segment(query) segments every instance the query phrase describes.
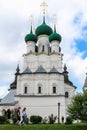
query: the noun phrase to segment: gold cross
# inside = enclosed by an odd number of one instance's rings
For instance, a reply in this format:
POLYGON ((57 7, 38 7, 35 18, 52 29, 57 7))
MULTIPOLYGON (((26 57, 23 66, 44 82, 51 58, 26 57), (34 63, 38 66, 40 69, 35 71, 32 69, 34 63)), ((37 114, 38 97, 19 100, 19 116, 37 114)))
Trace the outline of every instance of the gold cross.
POLYGON ((42 4, 40 5, 42 8, 43 14, 45 14, 46 8, 48 5, 47 6, 46 2, 42 2, 42 4))

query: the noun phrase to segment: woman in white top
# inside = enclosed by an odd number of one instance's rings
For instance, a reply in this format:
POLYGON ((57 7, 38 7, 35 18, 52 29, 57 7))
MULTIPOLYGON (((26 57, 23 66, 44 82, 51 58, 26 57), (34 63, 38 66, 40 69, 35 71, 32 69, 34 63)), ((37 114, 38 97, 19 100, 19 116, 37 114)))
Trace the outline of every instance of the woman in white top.
POLYGON ((23 108, 22 115, 22 119, 21 124, 26 124, 27 115, 26 112, 26 108, 23 108))

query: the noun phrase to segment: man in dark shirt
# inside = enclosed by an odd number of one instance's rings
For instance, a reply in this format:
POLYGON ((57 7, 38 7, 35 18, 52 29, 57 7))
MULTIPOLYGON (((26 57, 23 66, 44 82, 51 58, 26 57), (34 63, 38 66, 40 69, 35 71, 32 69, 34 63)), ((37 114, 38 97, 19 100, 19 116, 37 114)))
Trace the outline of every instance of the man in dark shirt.
POLYGON ((16 124, 18 125, 22 124, 20 122, 21 120, 21 116, 20 111, 21 107, 18 107, 17 112, 17 120, 16 124))

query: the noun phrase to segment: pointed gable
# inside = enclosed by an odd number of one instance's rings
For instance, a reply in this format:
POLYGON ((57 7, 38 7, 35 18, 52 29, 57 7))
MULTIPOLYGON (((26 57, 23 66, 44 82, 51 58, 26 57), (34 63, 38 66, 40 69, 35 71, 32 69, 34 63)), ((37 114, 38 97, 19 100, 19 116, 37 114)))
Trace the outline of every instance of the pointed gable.
POLYGON ((49 73, 59 73, 55 67, 53 65, 53 67, 50 71, 49 73))
POLYGON ((28 67, 20 74, 31 74, 32 73, 30 69, 28 67))
POLYGON ((45 69, 40 65, 35 72, 36 73, 47 73, 45 69))

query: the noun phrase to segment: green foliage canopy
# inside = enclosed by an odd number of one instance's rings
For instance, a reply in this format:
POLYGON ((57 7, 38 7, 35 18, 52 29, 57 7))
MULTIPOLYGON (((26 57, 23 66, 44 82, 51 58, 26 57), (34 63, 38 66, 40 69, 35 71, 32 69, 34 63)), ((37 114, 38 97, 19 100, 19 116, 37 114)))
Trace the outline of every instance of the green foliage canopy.
POLYGON ((68 108, 68 112, 70 116, 72 116, 73 119, 79 119, 83 121, 87 121, 87 93, 85 90, 83 93, 79 93, 73 98, 72 102, 68 108))

